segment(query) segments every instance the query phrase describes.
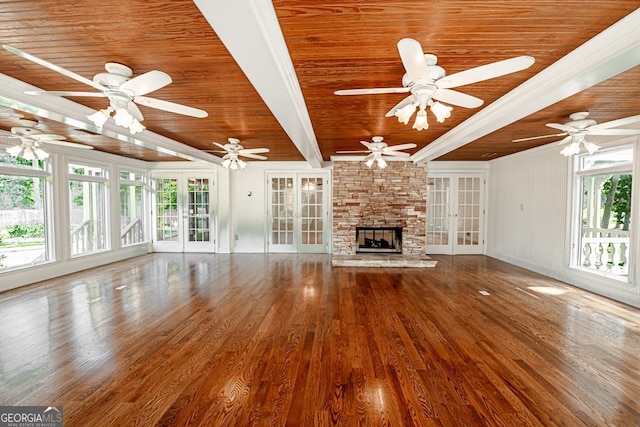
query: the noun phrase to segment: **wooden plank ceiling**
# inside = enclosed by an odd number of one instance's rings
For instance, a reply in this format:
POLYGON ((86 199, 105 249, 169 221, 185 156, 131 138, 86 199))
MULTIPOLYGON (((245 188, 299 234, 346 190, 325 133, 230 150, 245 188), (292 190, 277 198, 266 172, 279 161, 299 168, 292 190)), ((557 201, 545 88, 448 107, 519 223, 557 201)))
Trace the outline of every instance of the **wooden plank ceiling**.
MULTIPOLYGON (((272 1, 304 99, 322 159, 327 161, 340 150, 356 150, 362 148, 359 142, 381 134, 390 145, 412 142, 418 145, 413 155, 486 107, 638 8, 639 1, 433 1, 338 1, 329 3, 276 0, 272 1), (407 94, 337 96, 332 93, 337 89, 399 87, 404 70, 395 44, 404 36, 418 40, 426 51, 438 55, 438 64, 450 74, 515 56, 530 55, 537 60, 529 69, 456 89, 484 100, 484 106, 477 109, 454 108, 451 117, 439 124, 429 112, 430 127, 420 132, 383 115, 407 94)), ((283 161, 305 160, 299 150, 193 1, 86 0, 75 3, 48 0, 0 2, 0 44, 11 45, 90 79, 104 70, 104 62, 120 62, 132 68, 135 76, 155 69, 168 73, 174 82, 149 96, 206 110, 208 118, 194 118, 141 106, 147 131, 200 150, 212 149, 211 141, 225 143, 228 137, 237 137, 246 148, 269 147, 268 160, 283 161)), ((633 68, 439 157, 446 160, 486 160, 482 155, 491 151, 499 157, 553 141, 544 139, 514 145, 512 139, 553 133, 544 123, 565 123, 572 112, 587 110, 598 123, 640 114, 640 67, 633 68)), ((149 161, 177 160, 181 158, 118 139, 93 134, 76 126, 34 115, 34 110, 13 105, 6 99, 0 111, 0 129, 6 131, 19 124, 20 117, 37 118, 43 130, 63 135, 70 141, 86 143, 102 151, 149 161)), ((94 89, 0 48, 0 73, 46 90, 89 91, 94 89)), ((107 107, 105 98, 68 98, 93 110, 107 107)))

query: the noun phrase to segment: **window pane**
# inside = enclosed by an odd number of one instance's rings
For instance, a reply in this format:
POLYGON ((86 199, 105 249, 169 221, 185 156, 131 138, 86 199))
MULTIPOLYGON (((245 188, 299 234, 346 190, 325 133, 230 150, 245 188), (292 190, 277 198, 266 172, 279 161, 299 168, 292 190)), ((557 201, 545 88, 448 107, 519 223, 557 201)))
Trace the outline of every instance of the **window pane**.
POLYGON ((46 218, 47 207, 46 188, 47 182, 45 178, 38 177, 11 175, 0 175, 0 270, 11 268, 28 267, 48 260, 46 218))
POLYGON ((69 180, 70 226, 70 239, 72 256, 101 251, 107 249, 107 205, 108 196, 105 183, 99 182, 90 182, 78 180, 69 180))
POLYGON ((121 244, 124 246, 139 243, 146 241, 144 231, 144 221, 145 217, 144 206, 144 191, 142 185, 120 185, 120 204, 121 244))

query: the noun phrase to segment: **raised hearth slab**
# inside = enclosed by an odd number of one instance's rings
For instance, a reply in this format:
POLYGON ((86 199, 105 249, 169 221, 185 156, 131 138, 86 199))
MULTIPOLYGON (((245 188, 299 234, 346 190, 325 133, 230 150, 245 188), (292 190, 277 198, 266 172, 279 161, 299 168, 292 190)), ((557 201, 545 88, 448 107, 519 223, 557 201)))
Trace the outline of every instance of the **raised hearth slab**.
POLYGON ((397 254, 366 254, 364 255, 336 255, 332 256, 332 265, 339 267, 407 267, 430 268, 435 267, 437 262, 426 255, 418 256, 413 256, 397 254))

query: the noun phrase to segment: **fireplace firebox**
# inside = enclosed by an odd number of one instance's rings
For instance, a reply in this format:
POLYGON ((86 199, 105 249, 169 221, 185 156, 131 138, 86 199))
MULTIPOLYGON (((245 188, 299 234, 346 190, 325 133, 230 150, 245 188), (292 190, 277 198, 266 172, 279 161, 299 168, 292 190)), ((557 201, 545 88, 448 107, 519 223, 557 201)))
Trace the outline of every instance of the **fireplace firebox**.
POLYGON ((356 253, 402 253, 402 227, 356 227, 356 253))

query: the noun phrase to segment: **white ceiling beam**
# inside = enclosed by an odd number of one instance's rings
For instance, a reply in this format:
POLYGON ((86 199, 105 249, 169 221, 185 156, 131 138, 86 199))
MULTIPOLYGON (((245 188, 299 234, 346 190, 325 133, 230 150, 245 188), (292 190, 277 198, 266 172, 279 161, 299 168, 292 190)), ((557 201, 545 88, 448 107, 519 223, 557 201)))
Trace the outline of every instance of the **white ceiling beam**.
POLYGON ((314 168, 320 168, 324 165, 322 158, 304 99, 272 2, 268 0, 193 0, 196 5, 284 130, 306 160, 314 168))

